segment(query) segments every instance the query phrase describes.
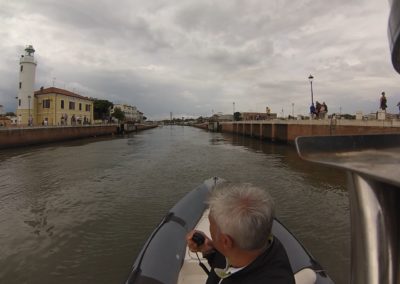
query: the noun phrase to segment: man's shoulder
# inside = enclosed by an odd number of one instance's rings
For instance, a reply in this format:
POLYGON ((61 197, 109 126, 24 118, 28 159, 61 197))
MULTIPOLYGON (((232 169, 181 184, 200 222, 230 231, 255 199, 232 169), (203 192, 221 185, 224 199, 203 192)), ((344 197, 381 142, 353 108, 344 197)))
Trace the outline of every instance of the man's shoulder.
POLYGON ((294 278, 293 272, 285 249, 281 243, 276 237, 274 239, 270 247, 251 264, 247 267, 241 271, 237 273, 237 277, 241 279, 242 282, 236 282, 239 283, 264 283, 268 280, 268 283, 277 283, 288 284, 295 283, 294 278))
MULTIPOLYGON (((263 283, 288 284, 295 284, 294 275, 285 248, 275 236, 269 248, 267 249, 249 265, 243 269, 224 279, 223 278, 222 284, 244 284, 249 283, 254 284, 263 283)), ((213 264, 218 267, 225 267, 225 258, 219 253, 217 251, 213 258, 213 264)), ((219 283, 219 279, 213 270, 208 277, 207 284, 219 283)))
POLYGON ((263 266, 267 267, 269 271, 270 270, 280 269, 284 270, 289 271, 293 274, 289 259, 286 251, 283 245, 278 238, 274 237, 272 244, 263 254, 262 256, 263 260, 262 259, 263 266))

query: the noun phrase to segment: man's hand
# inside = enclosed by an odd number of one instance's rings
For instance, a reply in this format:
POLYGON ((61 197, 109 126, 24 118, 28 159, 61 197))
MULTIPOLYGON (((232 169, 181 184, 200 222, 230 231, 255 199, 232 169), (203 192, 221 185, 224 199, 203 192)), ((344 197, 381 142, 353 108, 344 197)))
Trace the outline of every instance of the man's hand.
POLYGON ((214 249, 214 247, 211 239, 207 237, 204 233, 200 231, 192 230, 186 235, 186 239, 189 250, 193 252, 200 252, 204 254, 214 249), (193 236, 194 233, 198 233, 204 236, 205 240, 203 244, 199 246, 192 240, 193 236))

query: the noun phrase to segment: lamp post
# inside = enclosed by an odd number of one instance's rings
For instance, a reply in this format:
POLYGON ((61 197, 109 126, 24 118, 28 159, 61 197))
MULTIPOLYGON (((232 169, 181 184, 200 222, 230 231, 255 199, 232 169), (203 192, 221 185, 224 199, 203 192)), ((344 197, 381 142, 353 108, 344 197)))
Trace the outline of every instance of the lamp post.
POLYGON ((310 82, 311 88, 311 100, 312 106, 314 104, 313 101, 313 91, 312 82, 314 78, 311 74, 310 74, 308 78, 310 82))
POLYGON ((292 116, 294 120, 294 103, 292 103, 292 116))
POLYGON ((235 120, 234 115, 235 117, 235 102, 233 102, 233 122, 235 120))
POLYGON ((31 122, 30 109, 30 105, 31 95, 28 95, 28 126, 31 126, 31 122))

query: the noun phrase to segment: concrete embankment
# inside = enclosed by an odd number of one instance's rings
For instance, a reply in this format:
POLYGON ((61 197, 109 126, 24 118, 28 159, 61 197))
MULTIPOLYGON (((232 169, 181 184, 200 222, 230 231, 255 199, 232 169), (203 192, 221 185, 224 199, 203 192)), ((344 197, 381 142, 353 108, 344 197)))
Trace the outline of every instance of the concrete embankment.
POLYGON ((120 124, 119 130, 118 128, 119 133, 129 133, 136 132, 144 130, 158 127, 158 125, 154 125, 136 124, 137 125, 129 124, 122 124, 121 126, 120 124))
MULTIPOLYGON (((0 129, 0 148, 7 148, 42 144, 70 140, 117 134, 119 127, 117 124, 111 124, 107 125, 100 125, 78 126, 51 127, 36 127, 10 128, 0 129)), ((148 125, 137 125, 136 131, 141 131, 158 126, 148 125)))
POLYGON ((196 124, 192 125, 193 127, 200 128, 206 130, 208 130, 208 123, 203 123, 199 124, 196 124))
POLYGON ((148 129, 156 128, 159 126, 157 125, 137 125, 137 131, 147 130, 148 129))
MULTIPOLYGON (((218 130, 222 132, 244 135, 274 142, 293 143, 297 136, 318 136, 341 135, 381 134, 388 133, 400 133, 400 120, 384 120, 380 121, 376 120, 371 121, 343 120, 337 120, 282 120, 252 121, 224 122, 219 123, 218 130)), ((200 128, 207 129, 203 124, 200 128)))

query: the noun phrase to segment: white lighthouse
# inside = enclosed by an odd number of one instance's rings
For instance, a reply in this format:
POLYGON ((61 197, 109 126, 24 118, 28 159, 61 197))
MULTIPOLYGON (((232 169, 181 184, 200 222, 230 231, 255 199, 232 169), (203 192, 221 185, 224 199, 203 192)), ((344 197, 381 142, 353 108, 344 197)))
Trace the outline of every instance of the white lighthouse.
POLYGON ((37 63, 34 58, 34 53, 35 51, 32 45, 28 45, 25 49, 25 54, 21 56, 20 60, 19 81, 17 101, 17 109, 16 111, 18 119, 18 123, 23 125, 27 125, 34 122, 35 114, 35 106, 34 91, 35 77, 36 67, 37 63))

